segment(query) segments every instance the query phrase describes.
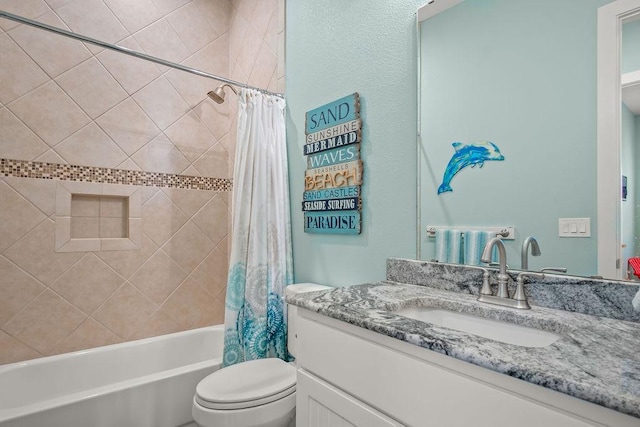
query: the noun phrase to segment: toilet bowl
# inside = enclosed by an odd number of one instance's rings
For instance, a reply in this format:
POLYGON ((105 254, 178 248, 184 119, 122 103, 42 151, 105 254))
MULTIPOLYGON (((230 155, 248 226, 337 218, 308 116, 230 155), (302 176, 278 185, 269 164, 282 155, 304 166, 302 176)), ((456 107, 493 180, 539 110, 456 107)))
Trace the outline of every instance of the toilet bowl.
MULTIPOLYGON (((295 407, 296 369, 295 365, 275 358, 268 358, 244 362, 218 370, 205 378, 198 384, 193 400, 192 415, 197 424, 202 427, 295 427, 295 407)), ((288 351, 295 356, 296 352, 295 340, 296 336, 295 319, 296 307, 291 305, 288 309, 288 351)), ((286 295, 330 289, 325 286, 307 283, 290 285, 285 290, 286 295)))

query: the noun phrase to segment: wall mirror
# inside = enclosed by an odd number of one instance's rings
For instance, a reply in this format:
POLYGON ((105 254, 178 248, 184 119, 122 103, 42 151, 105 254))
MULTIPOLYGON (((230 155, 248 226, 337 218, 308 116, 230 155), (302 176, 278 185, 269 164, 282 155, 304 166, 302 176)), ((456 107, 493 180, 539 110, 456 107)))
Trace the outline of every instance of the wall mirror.
MULTIPOLYGON (((566 267, 568 274, 612 278, 626 278, 626 259, 639 251, 636 235, 639 198, 635 198, 638 178, 632 176, 637 163, 628 166, 622 160, 639 157, 640 148, 631 157, 622 151, 622 140, 621 58, 629 50, 622 50, 623 26, 636 23, 640 14, 640 0, 569 0, 561 2, 534 2, 523 0, 438 0, 440 10, 432 14, 426 12, 428 4, 419 11, 419 103, 418 124, 419 258, 435 259, 435 241, 425 233, 428 225, 462 228, 514 226, 516 238, 506 241, 509 268, 520 269, 520 248, 526 236, 536 236, 543 255, 529 258, 530 271, 550 267, 566 267), (454 141, 466 145, 480 144, 491 141, 505 158, 501 161, 485 161, 483 167, 466 167, 451 179, 451 191, 437 194, 447 165, 454 153, 454 141), (560 237, 559 219, 589 218, 590 237, 560 237), (628 198, 623 206, 621 191, 623 168, 628 180, 628 198)), ((633 139, 635 146, 640 146, 639 127, 633 139)), ((628 31, 624 33, 640 38, 640 32, 628 31)), ((632 114, 634 126, 639 122, 636 115, 632 114)))

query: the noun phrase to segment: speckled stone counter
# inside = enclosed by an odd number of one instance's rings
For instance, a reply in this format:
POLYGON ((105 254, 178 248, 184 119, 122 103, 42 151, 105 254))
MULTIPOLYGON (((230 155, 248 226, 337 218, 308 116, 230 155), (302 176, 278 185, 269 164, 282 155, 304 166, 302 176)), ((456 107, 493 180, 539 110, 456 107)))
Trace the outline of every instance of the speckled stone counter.
POLYGON ((435 274, 433 279, 444 287, 453 286, 458 290, 446 290, 423 283, 419 285, 389 281, 375 284, 366 284, 296 295, 287 298, 287 302, 354 325, 435 351, 458 359, 640 418, 640 324, 633 322, 533 305, 531 310, 518 310, 477 302, 473 292, 435 274), (517 346, 438 326, 394 314, 389 311, 411 306, 426 306, 446 309, 545 330, 558 334, 562 338, 547 347, 535 348, 517 346))

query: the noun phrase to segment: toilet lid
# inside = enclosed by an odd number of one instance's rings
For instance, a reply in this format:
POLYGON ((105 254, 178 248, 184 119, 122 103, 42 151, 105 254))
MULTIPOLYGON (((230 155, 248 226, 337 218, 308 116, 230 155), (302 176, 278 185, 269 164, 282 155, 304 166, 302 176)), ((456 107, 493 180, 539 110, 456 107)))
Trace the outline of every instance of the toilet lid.
POLYGON ((200 382, 196 389, 196 399, 199 404, 209 409, 239 409, 252 407, 269 403, 287 396, 295 392, 296 376, 296 368, 280 359, 270 358, 244 362, 221 369, 213 373, 200 382))

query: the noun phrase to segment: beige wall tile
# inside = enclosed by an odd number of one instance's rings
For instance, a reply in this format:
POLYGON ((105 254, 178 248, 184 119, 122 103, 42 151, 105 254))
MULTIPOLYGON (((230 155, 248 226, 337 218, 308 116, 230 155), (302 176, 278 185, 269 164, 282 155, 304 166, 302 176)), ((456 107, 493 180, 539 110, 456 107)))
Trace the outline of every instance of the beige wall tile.
POLYGON ((48 285, 54 282, 57 278, 82 257, 83 254, 77 253, 60 253, 54 252, 54 223, 49 218, 40 224, 23 238, 4 252, 4 256, 8 258, 37 279, 48 285))
POLYGON ((21 121, 12 113, 8 109, 4 107, 0 109, 0 129, 3 129, 0 133, 0 157, 4 158, 15 159, 33 160, 46 152, 49 147, 21 121))
POLYGON ((282 32, 278 34, 278 51, 277 49, 278 57, 277 69, 278 71, 278 78, 283 78, 285 75, 285 34, 286 33, 282 32))
POLYGON ((257 56, 255 65, 250 74, 249 83, 254 86, 266 88, 267 87, 276 68, 278 59, 276 54, 271 49, 266 42, 263 42, 257 56))
POLYGON ((162 245, 181 227, 186 223, 188 219, 176 205, 162 192, 158 192, 156 195, 143 205, 143 233, 153 240, 158 245, 162 245))
POLYGON ((263 41, 263 39, 250 24, 248 27, 237 58, 238 63, 247 74, 250 74, 253 67, 256 62, 256 58, 263 41))
MULTIPOLYGON (((81 42, 25 25, 21 25, 8 33, 50 77, 54 78, 91 57, 91 53, 81 42)), ((62 29, 68 30, 68 28, 60 18, 52 12, 50 12, 38 17, 38 21, 62 29)))
POLYGON ((87 318, 84 314, 50 290, 46 290, 19 313, 3 326, 3 330, 15 337, 44 355, 50 354, 54 347, 80 325, 87 318))
POLYGON ((227 102, 219 105, 211 100, 202 103, 192 111, 197 115, 200 121, 206 125, 218 141, 229 132, 232 121, 230 116, 231 114, 231 110, 227 102))
POLYGON ((174 62, 179 63, 185 59, 190 55, 190 51, 185 45, 171 25, 165 19, 161 19, 134 34, 134 38, 147 54, 163 59, 174 62))
POLYGON ((162 190, 169 199, 176 204, 187 217, 191 217, 216 195, 216 193, 211 191, 205 191, 181 189, 166 188, 162 190))
POLYGON ((80 129, 90 122, 89 118, 61 88, 55 82, 51 81, 8 105, 8 108, 32 130, 49 145, 53 146, 80 129))
POLYGON ((52 9, 56 9, 69 3, 74 0, 45 0, 45 1, 52 9))
POLYGON ((110 43, 115 43, 123 39, 129 35, 128 31, 123 27, 113 14, 101 0, 75 0, 60 7, 55 10, 59 17, 62 18, 72 31, 90 37, 110 43))
POLYGON ((0 326, 1 326, 44 291, 45 287, 40 283, 18 267, 5 258, 0 255, 0 296, 0 326))
POLYGON ((161 307, 159 311, 165 313, 175 321, 181 329, 189 329, 201 316, 203 311, 206 311, 213 303, 213 298, 206 293, 194 280, 187 278, 161 307))
POLYGON ((70 215, 73 217, 89 217, 98 218, 100 214, 100 196, 98 195, 72 194, 71 199, 71 206, 70 215))
POLYGON ((273 51, 276 52, 278 51, 278 36, 279 32, 277 26, 278 17, 277 19, 277 12, 271 18, 269 25, 266 32, 264 40, 273 51))
POLYGON ((203 124, 195 113, 191 112, 182 117, 167 129, 166 128, 165 134, 189 161, 193 162, 217 142, 215 138, 203 124))
POLYGON ((214 298, 212 305, 206 311, 202 311, 200 317, 192 327, 193 328, 197 328, 214 325, 223 324, 224 322, 225 302, 224 295, 219 296, 221 297, 214 298))
POLYGON ((149 238, 143 234, 140 248, 135 250, 119 251, 97 252, 96 255, 121 275, 127 279, 129 279, 142 264, 146 261, 158 250, 158 246, 149 238))
POLYGON ((229 264, 227 254, 219 247, 211 252, 205 259, 193 272, 191 276, 195 281, 213 297, 218 297, 226 287, 227 283, 228 271, 229 264))
POLYGON ((215 145, 194 162, 194 166, 202 176, 222 178, 230 178, 229 167, 229 154, 220 143, 215 145))
POLYGON ((185 101, 169 82, 165 77, 161 77, 148 85, 132 96, 134 99, 145 112, 156 124, 161 130, 165 129, 189 111, 189 107, 185 101))
POLYGON ((189 2, 191 0, 152 0, 164 16, 180 7, 189 2))
POLYGON ((171 258, 187 271, 195 269, 198 265, 214 247, 215 245, 202 231, 191 222, 187 222, 177 233, 168 240, 162 248, 171 258))
POLYGON ((206 17, 206 18, 217 34, 222 34, 227 32, 230 27, 232 15, 232 3, 228 0, 193 0, 193 3, 197 5, 201 14, 206 17))
POLYGON ((102 196, 99 201, 100 209, 100 217, 105 218, 128 218, 128 198, 124 197, 106 196, 102 196))
POLYGON ((96 122, 118 145, 126 154, 130 156, 158 135, 161 131, 155 124, 131 98, 128 98, 98 118, 96 122))
MULTIPOLYGON (((169 80, 171 84, 191 108, 196 108, 199 104, 208 99, 207 93, 215 88, 216 82, 179 70, 171 70, 164 76, 169 80)), ((184 62, 184 65, 197 69, 203 70, 205 69, 193 56, 184 62)))
POLYGON ((216 246, 227 234, 228 207, 221 197, 216 196, 202 209, 192 218, 193 221, 197 226, 216 246))
POLYGON ((239 56, 249 24, 247 20, 241 15, 236 13, 234 16, 231 27, 229 31, 229 58, 236 62, 239 56))
POLYGON ((166 19, 188 49, 191 54, 195 53, 209 43, 216 39, 219 35, 210 23, 206 16, 201 13, 200 9, 194 2, 190 2, 166 16, 166 19))
POLYGON ((149 317, 145 323, 129 338, 132 339, 140 339, 178 332, 185 329, 180 327, 176 321, 159 309, 149 317))
POLYGON ((127 94, 124 90, 97 59, 92 58, 73 68, 56 78, 56 81, 65 91, 93 120, 126 98, 127 94))
POLYGON ((128 222, 123 218, 100 218, 100 225, 99 238, 128 238, 128 222))
POLYGON ((67 138, 55 147, 55 151, 66 160, 69 164, 103 167, 112 168, 119 164, 126 159, 126 155, 95 123, 91 123, 71 136, 67 138))
POLYGON ((54 349, 53 353, 57 354, 73 352, 86 349, 115 344, 121 342, 121 339, 92 318, 88 318, 75 330, 68 336, 54 349))
POLYGON ((52 180, 47 180, 31 178, 3 177, 2 179, 16 191, 44 213, 45 215, 49 216, 55 213, 55 205, 56 183, 52 180))
MULTIPOLYGON (((193 55, 194 58, 196 58, 202 69, 210 73, 222 76, 229 76, 229 57, 228 53, 229 49, 229 36, 224 34, 193 55)), ((209 80, 209 84, 216 83, 209 80)))
POLYGON ((157 304, 163 303, 175 290, 187 276, 186 272, 166 254, 162 250, 158 251, 131 277, 130 282, 138 289, 146 295, 149 299, 157 304))
MULTIPOLYGON (((14 0, 0 0, 0 9, 11 13, 33 19, 40 16, 48 11, 47 5, 41 0, 22 0, 18 1, 14 0)), ((3 19, 0 23, 1 28, 7 31, 19 24, 13 21, 5 20, 3 19)))
POLYGON ((70 223, 70 239, 89 238, 98 238, 100 231, 100 219, 96 217, 97 218, 79 217, 72 217, 70 223))
POLYGON ((132 34, 161 18, 162 14, 155 5, 152 0, 138 0, 134 1, 122 0, 103 0, 107 6, 124 26, 132 34))
POLYGON ((116 273, 95 255, 89 253, 56 280, 50 287, 73 305, 87 314, 91 314, 124 283, 124 279, 116 273))
POLYGON ((3 58, 0 62, 0 102, 7 104, 12 101, 41 85, 47 81, 48 77, 36 63, 6 34, 0 34, 0 48, 3 58))
MULTIPOLYGON (((96 56, 98 59, 127 92, 131 95, 157 78, 160 74, 160 69, 154 63, 117 52, 109 50, 105 50, 96 56)), ((143 54, 143 50, 133 37, 129 37, 118 43, 118 45, 143 54)))
POLYGON ((143 326, 152 313, 156 310, 157 306, 147 298, 131 284, 126 283, 116 291, 111 298, 104 303, 96 312, 92 317, 120 337, 126 339, 130 338, 133 334, 143 326))
POLYGON ((35 160, 41 162, 52 163, 63 164, 67 164, 67 162, 61 157, 52 149, 48 149, 43 155, 37 157, 35 160))
POLYGON ((23 361, 43 356, 38 352, 30 347, 0 330, 0 365, 5 364, 23 361))
POLYGON ((269 24, 273 17, 276 16, 277 10, 277 0, 262 0, 255 2, 256 5, 251 17, 251 24, 256 30, 261 37, 265 37, 269 24))
POLYGON ((238 0, 235 4, 236 9, 238 14, 242 15, 244 17, 248 20, 252 17, 253 13, 256 8, 258 1, 252 0, 238 0))
POLYGON ((0 209, 0 224, 3 224, 0 228, 0 250, 4 250, 16 242, 31 230, 43 221, 46 217, 42 212, 21 196, 7 184, 4 182, 0 182, 0 199, 2 202, 2 209, 0 209))
POLYGON ((159 135, 141 149, 132 155, 131 157, 139 167, 143 170, 151 172, 159 172, 179 174, 183 172, 189 165, 189 161, 184 156, 177 148, 163 133, 159 135))

